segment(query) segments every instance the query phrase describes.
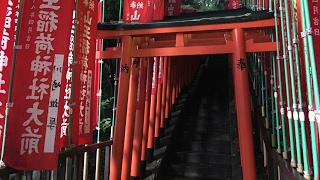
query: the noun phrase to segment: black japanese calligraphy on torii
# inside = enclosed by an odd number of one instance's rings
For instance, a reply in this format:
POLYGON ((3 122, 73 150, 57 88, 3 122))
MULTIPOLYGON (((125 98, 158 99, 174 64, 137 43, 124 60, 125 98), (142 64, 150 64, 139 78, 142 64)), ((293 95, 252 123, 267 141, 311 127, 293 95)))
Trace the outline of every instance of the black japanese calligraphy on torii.
POLYGON ((121 65, 121 72, 127 71, 125 72, 128 73, 129 67, 128 68, 127 64, 123 65, 121 65))
POLYGON ((131 65, 136 67, 137 69, 138 67, 139 61, 138 60, 134 58, 131 62, 131 65))
POLYGON ((237 68, 241 70, 242 72, 242 69, 246 68, 246 65, 243 58, 241 58, 239 60, 238 59, 237 68))

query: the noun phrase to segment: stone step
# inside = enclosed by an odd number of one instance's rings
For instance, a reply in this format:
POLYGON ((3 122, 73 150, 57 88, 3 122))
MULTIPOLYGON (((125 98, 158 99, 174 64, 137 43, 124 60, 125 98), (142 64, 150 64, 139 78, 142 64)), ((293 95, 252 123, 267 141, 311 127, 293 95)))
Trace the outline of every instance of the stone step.
POLYGON ((176 143, 174 149, 176 152, 185 151, 190 151, 206 153, 229 153, 229 155, 231 151, 230 142, 226 141, 216 141, 212 142, 200 141, 180 141, 176 143))
POLYGON ((184 131, 179 131, 176 136, 180 139, 178 140, 193 141, 209 141, 207 142, 216 141, 230 141, 230 134, 225 132, 202 132, 184 131))

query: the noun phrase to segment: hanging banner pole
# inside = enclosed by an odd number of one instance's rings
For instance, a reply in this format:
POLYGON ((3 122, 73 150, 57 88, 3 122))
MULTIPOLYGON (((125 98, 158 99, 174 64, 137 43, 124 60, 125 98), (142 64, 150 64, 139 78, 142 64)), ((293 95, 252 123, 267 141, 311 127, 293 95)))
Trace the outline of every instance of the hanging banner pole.
MULTIPOLYGON (((285 37, 283 32, 284 32, 284 30, 282 31, 283 35, 282 36, 283 38, 283 58, 284 58, 284 69, 285 69, 286 96, 287 96, 287 119, 288 119, 288 124, 289 124, 289 136, 290 136, 291 166, 296 167, 297 162, 296 161, 295 155, 295 147, 294 147, 294 134, 293 134, 293 127, 292 127, 293 117, 292 118, 291 95, 290 95, 290 85, 289 78, 291 78, 291 84, 292 84, 291 90, 292 89, 292 93, 295 94, 295 91, 294 90, 294 76, 293 76, 292 61, 293 61, 293 57, 292 57, 292 46, 291 46, 291 26, 290 26, 290 16, 289 16, 288 0, 284 0, 285 8, 283 9, 283 8, 281 4, 282 1, 280 1, 280 6, 284 11, 285 11, 285 22, 282 22, 286 24, 283 24, 283 28, 282 29, 286 29, 287 40, 285 42, 284 39, 285 37), (288 72, 288 68, 290 64, 290 72, 288 72), (288 65, 287 61, 289 60, 289 65, 288 65), (289 57, 287 57, 287 53, 288 53, 289 57), (291 77, 289 77, 289 73, 290 73, 291 77), (287 43, 287 47, 286 47, 286 43, 287 43)), ((282 12, 281 13, 282 14, 282 12)))
MULTIPOLYGON (((308 171, 303 171, 308 169, 308 153, 306 138, 305 119, 305 115, 303 109, 303 102, 301 86, 301 73, 299 59, 299 53, 298 41, 296 24, 295 17, 295 4, 291 2, 291 14, 292 24, 293 40, 294 50, 295 64, 297 81, 298 101, 299 104, 297 104, 298 114, 298 116, 295 112, 293 116, 294 117, 294 121, 296 134, 296 147, 300 147, 300 140, 299 136, 297 136, 298 133, 299 135, 299 119, 300 121, 300 125, 302 145, 303 159, 303 165, 299 156, 300 153, 298 153, 297 164, 297 171, 300 173, 304 173, 304 177, 307 179, 310 179, 310 174, 309 176, 308 171)), ((294 101, 295 100, 295 96, 293 96, 294 101)))
MULTIPOLYGON (((281 96, 280 101, 282 101, 282 90, 280 81, 281 77, 278 77, 276 69, 276 61, 274 56, 272 62, 273 66, 274 82, 274 89, 275 107, 276 120, 277 144, 277 151, 280 155, 281 151, 281 147, 280 142, 281 139, 280 136, 280 132, 281 128, 280 124, 278 102, 279 104, 278 93, 278 87, 280 90, 280 94, 281 96), (279 79, 279 87, 277 83, 277 82, 279 79)), ((276 7, 277 7, 276 1, 274 1, 275 22, 275 35, 276 39, 275 40, 277 49, 276 53, 276 57, 278 60, 278 56, 280 59, 280 52, 279 41, 278 22, 277 11, 278 11, 276 7)))
MULTIPOLYGON (((308 2, 307 0, 304 0, 300 1, 301 6, 302 28, 305 31, 300 34, 302 34, 305 65, 306 79, 307 85, 308 109, 309 113, 308 116, 310 124, 311 136, 312 151, 312 155, 314 171, 314 179, 318 179, 318 160, 316 136, 317 136, 315 128, 315 115, 318 113, 314 111, 313 93, 316 94, 316 108, 320 108, 320 105, 318 101, 319 99, 318 95, 319 93, 317 88, 312 93, 311 77, 309 72, 310 70, 310 64, 311 66, 312 74, 316 76, 312 78, 314 81, 314 87, 318 86, 315 67, 314 61, 314 57, 312 35, 312 31, 310 26, 310 22, 307 23, 306 21, 310 21, 309 15, 308 2), (311 65, 310 63, 311 60, 311 65)), ((309 171, 305 169, 304 171, 309 171)))

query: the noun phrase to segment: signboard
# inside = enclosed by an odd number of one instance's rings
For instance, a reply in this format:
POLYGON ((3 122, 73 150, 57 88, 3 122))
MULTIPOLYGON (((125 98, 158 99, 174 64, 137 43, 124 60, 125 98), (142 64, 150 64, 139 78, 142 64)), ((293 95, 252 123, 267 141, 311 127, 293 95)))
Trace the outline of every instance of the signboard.
POLYGON ((65 83, 65 75, 68 59, 66 55, 68 51, 72 13, 71 7, 74 2, 70 1, 54 0, 34 0, 24 4, 21 25, 18 45, 19 49, 16 54, 17 59, 15 69, 15 75, 13 81, 12 102, 9 102, 10 112, 8 119, 7 130, 7 136, 3 161, 10 167, 20 170, 52 170, 57 168, 58 151, 59 147, 56 142, 59 138, 60 129, 56 126, 62 123, 58 121, 58 107, 62 105, 58 102, 63 102, 63 97, 62 92, 65 90, 60 86, 65 83))
POLYGON ((149 0, 128 0, 124 2, 123 13, 123 21, 129 23, 143 23, 148 22, 152 20, 150 17, 151 16, 152 18, 152 14, 150 15, 151 11, 150 13, 151 1, 149 0))

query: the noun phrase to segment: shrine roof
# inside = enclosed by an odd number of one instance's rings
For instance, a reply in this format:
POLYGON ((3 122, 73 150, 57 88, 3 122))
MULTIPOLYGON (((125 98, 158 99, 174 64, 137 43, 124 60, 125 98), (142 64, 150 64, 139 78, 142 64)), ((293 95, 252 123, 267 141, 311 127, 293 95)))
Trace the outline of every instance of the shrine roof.
POLYGON ((134 24, 124 23, 112 22, 98 23, 98 30, 126 30, 143 29, 172 27, 185 26, 205 25, 210 24, 220 24, 231 23, 252 21, 268 19, 274 18, 274 13, 267 10, 259 11, 252 11, 245 8, 240 8, 242 9, 228 10, 218 11, 202 12, 183 14, 181 16, 169 17, 165 17, 165 19, 160 21, 156 21, 145 23, 132 23, 134 24))

